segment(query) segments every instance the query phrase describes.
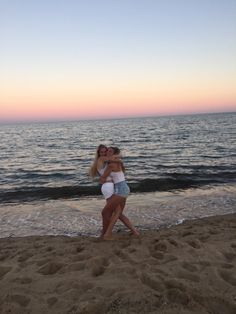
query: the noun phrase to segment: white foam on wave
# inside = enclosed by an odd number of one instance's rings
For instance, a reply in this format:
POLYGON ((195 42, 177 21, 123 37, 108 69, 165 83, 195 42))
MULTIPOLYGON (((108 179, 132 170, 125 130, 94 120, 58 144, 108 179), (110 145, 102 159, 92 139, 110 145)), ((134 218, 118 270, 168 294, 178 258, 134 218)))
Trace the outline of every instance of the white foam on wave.
MULTIPOLYGON (((12 206, 4 206, 0 207, 0 237, 41 235, 64 235, 68 236, 89 235, 98 236, 100 232, 102 222, 101 215, 101 211, 106 202, 100 197, 87 198, 81 199, 72 199, 23 204, 12 206)), ((183 223, 186 220, 190 220, 209 216, 227 214, 236 212, 236 186, 218 186, 218 187, 206 189, 193 189, 185 191, 147 193, 139 194, 131 194, 127 201, 127 205, 124 212, 136 227, 142 229, 156 229, 165 226, 169 226, 183 223)), ((120 222, 116 225, 116 229, 126 230, 120 222)))

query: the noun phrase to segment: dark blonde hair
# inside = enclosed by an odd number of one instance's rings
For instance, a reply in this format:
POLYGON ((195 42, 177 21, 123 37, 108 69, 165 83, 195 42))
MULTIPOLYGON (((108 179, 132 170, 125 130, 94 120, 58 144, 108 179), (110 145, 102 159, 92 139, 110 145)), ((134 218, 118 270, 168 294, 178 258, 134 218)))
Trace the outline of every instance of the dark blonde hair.
MULTIPOLYGON (((119 155, 121 152, 119 148, 117 147, 108 147, 112 149, 114 154, 117 155, 119 155)), ((123 172, 125 172, 125 168, 123 162, 121 162, 121 167, 123 172)))
POLYGON ((97 147, 95 157, 93 162, 89 170, 89 174, 93 179, 97 174, 97 162, 100 156, 100 150, 104 148, 107 149, 107 147, 105 145, 101 144, 97 147))
POLYGON ((118 147, 109 147, 112 148, 115 155, 119 155, 121 151, 120 150, 118 147))

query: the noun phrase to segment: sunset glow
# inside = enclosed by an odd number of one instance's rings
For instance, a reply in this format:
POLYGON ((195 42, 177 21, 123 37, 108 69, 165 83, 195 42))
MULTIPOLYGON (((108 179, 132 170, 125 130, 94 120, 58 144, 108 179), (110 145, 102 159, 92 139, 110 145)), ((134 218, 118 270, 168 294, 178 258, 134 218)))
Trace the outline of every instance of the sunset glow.
POLYGON ((7 2, 0 2, 0 31, 2 51, 0 62, 0 121, 25 120, 81 119, 193 113, 231 111, 236 111, 236 21, 235 16, 236 2, 231 0, 221 1, 208 0, 192 1, 175 0, 169 1, 144 1, 124 0, 116 2, 110 1, 74 1, 33 1, 25 0, 21 2, 15 0, 7 2))

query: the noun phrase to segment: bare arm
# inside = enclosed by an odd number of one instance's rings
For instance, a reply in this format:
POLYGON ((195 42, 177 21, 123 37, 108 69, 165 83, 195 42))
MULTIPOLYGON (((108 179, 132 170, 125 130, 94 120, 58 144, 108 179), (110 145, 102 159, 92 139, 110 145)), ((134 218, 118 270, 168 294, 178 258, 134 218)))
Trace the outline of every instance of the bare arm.
POLYGON ((122 160, 120 159, 120 155, 114 155, 110 157, 103 156, 99 157, 99 158, 97 162, 97 169, 100 169, 104 167, 104 164, 105 162, 118 164, 122 164, 122 160))
POLYGON ((104 173, 100 178, 100 180, 99 180, 101 184, 105 183, 106 181, 106 179, 109 175, 113 169, 114 168, 112 164, 110 164, 106 169, 104 173))
POLYGON ((100 156, 99 159, 100 160, 103 162, 110 162, 108 161, 113 162, 121 162, 121 156, 118 154, 116 154, 109 157, 105 156, 100 156))

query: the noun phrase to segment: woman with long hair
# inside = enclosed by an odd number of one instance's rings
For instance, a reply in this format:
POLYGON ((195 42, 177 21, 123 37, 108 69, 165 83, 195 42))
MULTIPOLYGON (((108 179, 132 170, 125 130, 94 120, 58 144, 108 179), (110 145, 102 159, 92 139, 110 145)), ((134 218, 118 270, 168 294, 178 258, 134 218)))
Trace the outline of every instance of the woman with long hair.
MULTIPOLYGON (((106 183, 107 178, 111 178, 114 184, 114 194, 110 198, 102 212, 104 229, 105 231, 103 238, 107 240, 112 239, 112 231, 115 224, 120 217, 124 216, 123 212, 126 202, 127 197, 130 191, 129 187, 126 182, 124 174, 125 169, 124 168, 123 163, 117 162, 110 162, 107 166, 100 178, 100 183, 106 183)), ((119 148, 115 147, 109 147, 107 151, 107 157, 111 158, 114 156, 120 156, 120 152, 119 148)), ((139 234, 137 230, 133 226, 132 231, 133 235, 138 236, 139 234)), ((130 225, 132 226, 131 222, 129 221, 130 225)))
MULTIPOLYGON (((98 175, 103 176, 109 164, 116 164, 123 165, 120 159, 120 155, 118 152, 117 154, 113 153, 107 156, 108 148, 102 144, 97 147, 95 158, 93 163, 90 168, 89 174, 93 178, 98 175)), ((111 207, 111 211, 107 212, 103 210, 102 213, 105 213, 102 215, 103 219, 103 227, 101 235, 103 238, 110 223, 110 220, 114 210, 116 209, 113 204, 110 205, 111 198, 114 193, 114 184, 111 177, 107 174, 106 178, 102 184, 101 189, 103 195, 106 200, 106 205, 104 210, 108 204, 110 209, 111 207)), ((124 208, 120 208, 120 203, 117 207, 117 210, 120 214, 116 221, 119 219, 131 230, 132 234, 137 235, 138 233, 136 229, 132 225, 130 221, 122 212, 124 208)), ((126 204, 124 203, 122 206, 126 204)))

